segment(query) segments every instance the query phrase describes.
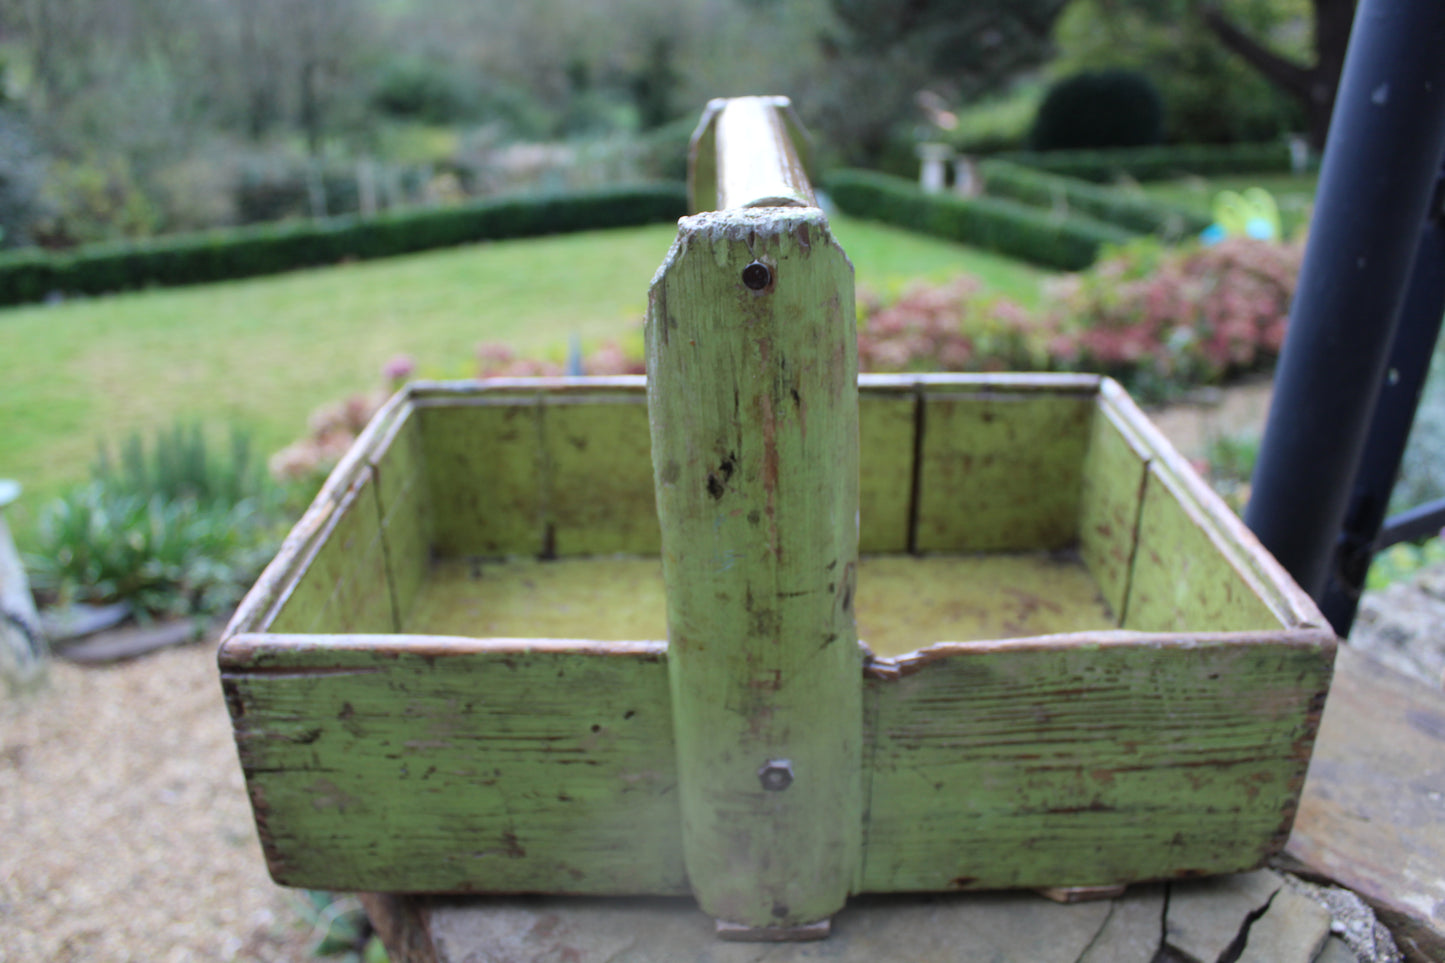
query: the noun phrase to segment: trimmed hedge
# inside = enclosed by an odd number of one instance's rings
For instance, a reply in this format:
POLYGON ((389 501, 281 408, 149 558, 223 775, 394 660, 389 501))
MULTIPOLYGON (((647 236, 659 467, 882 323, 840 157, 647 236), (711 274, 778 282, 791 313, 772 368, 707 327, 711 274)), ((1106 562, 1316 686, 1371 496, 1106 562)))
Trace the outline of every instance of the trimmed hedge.
POLYGON ((687 213, 686 191, 679 183, 549 195, 521 196, 448 207, 388 213, 365 221, 351 216, 177 235, 139 243, 94 245, 56 254, 31 248, 0 254, 0 305, 40 300, 51 293, 98 294, 150 286, 176 286, 256 276, 353 259, 380 258, 473 242, 673 221, 687 213))
POLYGON ((1292 170, 1288 144, 1279 143, 1225 145, 1170 145, 1102 150, 1066 150, 1039 152, 1010 152, 994 155, 999 159, 1009 161, 1047 172, 1097 182, 1109 182, 1126 176, 1138 181, 1160 180, 1189 175, 1204 176, 1241 173, 1288 172, 1292 170))
POLYGON ((826 181, 833 202, 846 214, 879 221, 954 240, 1047 267, 1075 271, 1091 265, 1103 245, 1125 243, 1136 235, 1121 227, 1078 215, 1060 215, 1004 198, 964 198, 953 195, 925 193, 910 181, 872 172, 851 170, 833 173, 826 181))
POLYGON ((977 166, 987 195, 1010 198, 1027 204, 1051 208, 1059 206, 1132 231, 1159 235, 1171 240, 1198 233, 1210 225, 1211 219, 1191 211, 1143 198, 1128 196, 1113 188, 1101 187, 1089 182, 1053 174, 1001 160, 984 160, 977 166))

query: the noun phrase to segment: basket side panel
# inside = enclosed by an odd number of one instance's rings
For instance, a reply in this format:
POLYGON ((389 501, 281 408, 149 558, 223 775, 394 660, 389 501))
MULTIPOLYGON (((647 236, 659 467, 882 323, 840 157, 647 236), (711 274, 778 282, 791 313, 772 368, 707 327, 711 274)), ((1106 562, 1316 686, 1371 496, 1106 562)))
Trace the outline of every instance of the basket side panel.
POLYGON ((369 466, 362 469, 330 518, 304 568, 271 623, 272 632, 394 632, 397 623, 382 537, 375 479, 369 466))
POLYGON ((543 512, 543 444, 540 407, 534 397, 508 396, 491 403, 453 406, 425 406, 418 408, 435 526, 435 549, 438 555, 542 555, 545 543, 543 512))
POLYGON ((430 559, 432 535, 430 501, 420 427, 413 411, 407 415, 389 439, 382 453, 373 463, 381 521, 381 532, 390 584, 398 617, 397 631, 403 627, 427 575, 430 559))
POLYGON ((1282 846, 1291 824, 1330 675, 1334 640, 1317 632, 1313 640, 1262 637, 1168 642, 1121 635, 1107 642, 1055 638, 1047 645, 986 645, 928 661, 900 677, 870 679, 868 693, 872 788, 865 846, 864 890, 876 892, 1109 885, 1141 880, 1238 871, 1256 866, 1282 846))
POLYGON ((859 516, 860 520, 859 551, 864 554, 903 553, 911 548, 910 530, 915 458, 915 424, 918 398, 895 393, 874 394, 862 390, 859 399, 860 495, 859 516))
POLYGON ((1255 631, 1280 628, 1282 622, 1263 597, 1264 588, 1234 562, 1219 534, 1200 512, 1191 509, 1187 492, 1175 485, 1161 466, 1153 464, 1146 482, 1138 542, 1123 627, 1150 632, 1188 631, 1201 632, 1255 631))
POLYGON ((660 532, 656 512, 646 396, 628 396, 583 397, 548 403, 543 410, 543 426, 546 439, 547 501, 546 524, 548 547, 557 556, 628 554, 657 555, 660 549, 660 532))
POLYGON ((1111 415, 1107 408, 1101 407, 1095 412, 1084 467, 1079 522, 1079 552, 1115 618, 1123 621, 1133 563, 1147 468, 1147 459, 1131 436, 1111 415))
POLYGON ((400 892, 543 892, 591 894, 672 894, 685 892, 665 656, 660 648, 614 653, 553 645, 547 650, 479 651, 453 639, 425 649, 391 639, 310 641, 275 637, 258 652, 223 662, 223 680, 258 826, 273 878, 285 885, 327 889, 400 892))
POLYGON ((917 514, 916 549, 926 552, 1017 551, 1061 549, 1073 545, 1077 536, 1083 465, 1094 402, 1092 396, 1080 394, 996 394, 928 394, 925 401, 917 514))

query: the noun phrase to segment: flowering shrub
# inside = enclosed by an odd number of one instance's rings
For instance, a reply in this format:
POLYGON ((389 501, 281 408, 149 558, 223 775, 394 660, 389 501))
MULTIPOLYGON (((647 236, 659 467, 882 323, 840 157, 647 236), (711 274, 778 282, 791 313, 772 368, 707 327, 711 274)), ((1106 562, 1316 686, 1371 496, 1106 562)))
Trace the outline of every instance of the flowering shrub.
POLYGON ((870 292, 859 292, 861 322, 858 335, 859 362, 861 370, 882 372, 1035 370, 1048 366, 1042 343, 1033 334, 1034 321, 1027 310, 1011 300, 981 295, 981 282, 967 275, 941 286, 915 285, 908 288, 896 302, 885 306, 870 292))
POLYGON ((1089 271, 1051 281, 1039 330, 1051 332, 1048 354, 1062 367, 1113 374, 1143 396, 1156 398, 1189 385, 1218 383, 1228 376, 1264 367, 1276 358, 1282 345, 1302 253, 1302 242, 1283 244, 1245 238, 1231 238, 1209 247, 1165 248, 1152 241, 1135 242, 1117 250, 1089 271))

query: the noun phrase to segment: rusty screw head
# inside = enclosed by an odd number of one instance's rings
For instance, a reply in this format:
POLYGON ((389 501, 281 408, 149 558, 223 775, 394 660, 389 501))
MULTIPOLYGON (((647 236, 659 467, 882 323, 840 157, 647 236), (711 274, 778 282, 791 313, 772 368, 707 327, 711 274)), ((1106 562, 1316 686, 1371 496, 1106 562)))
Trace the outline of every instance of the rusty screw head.
POLYGON ((758 776, 763 790, 776 792, 784 790, 790 786, 795 778, 790 760, 770 760, 758 770, 758 776))
POLYGON ((772 282, 772 276, 769 268, 761 262, 755 261, 745 267, 742 272, 742 280, 746 287, 755 291, 760 291, 767 287, 772 282))

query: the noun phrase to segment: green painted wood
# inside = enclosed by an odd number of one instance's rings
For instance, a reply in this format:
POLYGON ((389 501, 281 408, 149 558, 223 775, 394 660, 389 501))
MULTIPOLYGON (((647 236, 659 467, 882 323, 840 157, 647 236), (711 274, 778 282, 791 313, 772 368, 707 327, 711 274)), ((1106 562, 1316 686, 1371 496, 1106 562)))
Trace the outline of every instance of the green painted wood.
POLYGON ((701 906, 717 919, 754 927, 791 927, 827 918, 842 906, 857 871, 861 828, 861 659, 853 625, 858 529, 858 427, 852 271, 820 211, 806 208, 735 211, 687 218, 652 288, 646 329, 652 445, 668 601, 669 659, 688 875, 701 906), (767 791, 761 778, 771 763, 780 781, 785 759, 794 775, 785 790, 767 791), (744 284, 744 270, 766 264, 769 282, 758 291, 744 284))
POLYGON ((1107 408, 1099 407, 1094 415, 1084 464, 1078 526, 1080 555, 1094 576, 1107 603, 1118 619, 1123 618, 1132 567, 1148 460, 1141 444, 1107 408))
POLYGON ((859 401, 860 468, 859 549, 861 553, 902 553, 909 549, 914 456, 915 422, 918 401, 909 394, 860 392, 859 401))
POLYGON ((320 534, 315 551, 269 627, 272 632, 393 632, 397 624, 380 530, 379 508, 371 468, 364 467, 320 534))
POLYGON ((560 557, 607 554, 658 555, 660 542, 654 495, 646 401, 645 395, 599 395, 549 399, 542 412, 548 467, 547 518, 551 526, 553 551, 560 557))
POLYGON ((512 644, 412 637, 241 636, 229 640, 221 654, 222 677, 261 837, 273 877, 285 885, 349 890, 681 894, 687 891, 682 861, 665 659, 660 645, 512 644))
POLYGON ((432 533, 431 502, 428 489, 421 433, 414 409, 407 408, 382 443, 381 453, 372 462, 381 514, 381 529, 388 573, 397 620, 394 630, 401 631, 426 578, 430 564, 432 533))
POLYGON ((482 395, 477 404, 419 407, 418 414, 425 451, 433 516, 437 519, 434 548, 438 555, 540 555, 545 548, 543 449, 541 411, 535 395, 482 395))
POLYGON ((966 646, 903 664, 891 678, 871 678, 867 688, 871 786, 863 888, 876 891, 1106 885, 1136 880, 1227 872, 1255 867, 1283 845, 1292 821, 1330 677, 1334 643, 1328 633, 1244 637, 1144 638, 1123 634, 966 646))
POLYGON ((1076 541, 1084 460, 1094 402, 1091 394, 1050 394, 993 392, 972 394, 932 391, 925 395, 916 541, 919 552, 1019 551, 1064 548, 1076 541))
POLYGON ((1231 558, 1220 534, 1165 465, 1151 464, 1145 488, 1141 520, 1124 628, 1142 631, 1228 632, 1278 628, 1281 621, 1261 596, 1262 589, 1231 558))

